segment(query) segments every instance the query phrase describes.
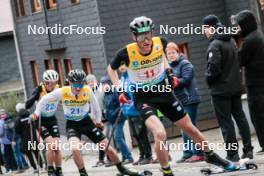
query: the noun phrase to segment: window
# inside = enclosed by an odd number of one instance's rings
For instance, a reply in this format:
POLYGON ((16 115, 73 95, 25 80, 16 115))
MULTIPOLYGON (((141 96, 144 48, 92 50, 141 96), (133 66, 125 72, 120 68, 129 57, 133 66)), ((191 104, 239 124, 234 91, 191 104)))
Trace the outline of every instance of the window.
POLYGON ((83 70, 84 70, 86 74, 92 74, 93 70, 92 72, 92 68, 91 59, 89 58, 85 58, 81 59, 82 61, 83 70))
POLYGON ((25 16, 25 14, 24 1, 22 0, 14 0, 14 5, 16 17, 25 16))
POLYGON ((39 82, 38 70, 36 61, 32 60, 34 61, 30 61, 31 68, 33 81, 34 82, 34 86, 36 86, 40 83, 39 82))
POLYGON ((183 53, 188 59, 189 57, 189 52, 187 43, 179 43, 181 44, 177 44, 181 53, 183 53))
POLYGON ((45 69, 48 70, 48 69, 52 69, 52 63, 50 59, 46 59, 48 60, 44 60, 45 69))
POLYGON ((64 66, 66 74, 67 76, 70 71, 71 69, 72 71, 72 63, 70 59, 64 59, 64 66))
POLYGON ((74 4, 76 4, 80 3, 80 0, 72 0, 70 1, 74 4))
POLYGON ((59 76, 59 82, 60 86, 63 86, 64 85, 63 72, 61 61, 60 59, 54 59, 54 66, 56 71, 58 72, 59 76))
POLYGON ((41 9, 41 4, 40 0, 31 0, 32 7, 32 11, 35 12, 40 12, 42 8, 41 9))
POLYGON ((46 0, 47 4, 47 8, 50 9, 55 9, 57 5, 57 0, 46 0))

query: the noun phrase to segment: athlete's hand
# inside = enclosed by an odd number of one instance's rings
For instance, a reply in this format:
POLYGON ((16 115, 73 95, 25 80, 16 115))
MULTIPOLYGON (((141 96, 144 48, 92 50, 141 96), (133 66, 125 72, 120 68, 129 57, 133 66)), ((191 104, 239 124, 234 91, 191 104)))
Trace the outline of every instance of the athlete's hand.
POLYGON ((104 124, 101 122, 95 124, 97 128, 101 129, 102 131, 104 128, 104 124))
POLYGON ((38 115, 34 113, 34 114, 31 115, 31 117, 33 121, 38 120, 39 116, 38 115))
POLYGON ((123 94, 122 92, 119 96, 119 102, 122 104, 128 103, 129 101, 129 99, 127 95, 123 92, 123 94))
POLYGON ((177 89, 175 88, 179 87, 180 83, 179 79, 174 75, 172 70, 173 69, 169 68, 165 70, 167 71, 166 72, 168 79, 170 85, 171 85, 173 89, 177 89))

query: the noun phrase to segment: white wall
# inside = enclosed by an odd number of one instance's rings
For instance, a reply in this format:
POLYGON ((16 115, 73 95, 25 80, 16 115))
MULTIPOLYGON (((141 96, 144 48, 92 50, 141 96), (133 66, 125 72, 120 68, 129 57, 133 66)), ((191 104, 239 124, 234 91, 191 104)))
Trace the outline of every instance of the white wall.
POLYGON ((10 0, 0 0, 0 33, 5 32, 11 31, 13 30, 13 26, 11 10, 10 0))

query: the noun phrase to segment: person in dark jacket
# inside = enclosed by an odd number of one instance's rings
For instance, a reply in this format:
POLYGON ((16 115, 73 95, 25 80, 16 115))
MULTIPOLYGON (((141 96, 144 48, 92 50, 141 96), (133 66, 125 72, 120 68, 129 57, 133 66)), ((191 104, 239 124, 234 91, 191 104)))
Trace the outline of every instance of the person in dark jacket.
POLYGON ((257 23, 256 19, 254 15, 251 11, 245 10, 235 15, 235 22, 240 28, 240 34, 243 39, 242 46, 239 50, 239 55, 240 63, 245 69, 245 76, 247 92, 249 109, 252 122, 256 130, 256 133, 258 138, 259 144, 262 149, 255 154, 264 154, 264 112, 263 108, 264 100, 264 44, 264 38, 263 33, 257 30, 257 23))
POLYGON ((227 159, 234 161, 238 161, 240 158, 238 152, 238 143, 236 137, 234 125, 231 116, 232 115, 239 129, 239 132, 242 138, 244 148, 242 158, 253 158, 253 148, 251 144, 251 139, 249 125, 246 118, 242 108, 241 97, 241 84, 239 62, 237 53, 237 49, 234 41, 229 34, 224 34, 224 26, 220 22, 217 16, 213 15, 209 15, 203 18, 203 24, 207 26, 204 31, 206 35, 210 42, 206 54, 207 60, 206 81, 211 91, 212 100, 217 118, 222 131, 223 136, 225 144, 225 148, 227 152, 227 159))
MULTIPOLYGON (((179 86, 174 92, 181 102, 185 109, 189 115, 193 124, 196 125, 197 119, 197 114, 198 106, 200 102, 200 95, 199 97, 196 81, 194 74, 194 70, 193 66, 182 53, 180 53, 179 47, 173 42, 169 42, 166 49, 166 54, 169 62, 174 74, 176 75, 179 80, 179 86)), ((201 150, 194 148, 193 141, 189 138, 187 134, 183 133, 183 143, 184 141, 183 157, 177 161, 178 163, 185 162, 195 162, 204 160, 203 152, 201 150)))
POLYGON ((123 130, 126 119, 122 112, 120 113, 121 109, 120 103, 118 97, 118 92, 115 91, 111 89, 111 84, 112 86, 111 80, 107 77, 103 77, 101 80, 102 88, 105 93, 104 96, 104 100, 103 100, 106 113, 105 115, 107 120, 112 124, 114 124, 119 115, 120 114, 121 116, 119 119, 116 127, 113 126, 114 130, 114 139, 122 155, 122 160, 123 164, 127 164, 135 162, 134 161, 132 155, 132 154, 126 143, 124 136, 124 132, 123 130))
POLYGON ((17 170, 17 164, 14 155, 13 151, 12 144, 14 137, 15 132, 13 126, 14 128, 14 123, 12 123, 13 119, 11 114, 6 112, 4 109, 1 109, 0 112, 0 140, 4 147, 4 150, 3 157, 5 164, 7 173, 11 173, 16 170, 17 170))
MULTIPOLYGON (((38 145, 38 141, 36 131, 35 123, 31 122, 33 121, 28 120, 30 117, 30 112, 22 107, 24 107, 21 102, 16 105, 16 110, 18 114, 18 115, 15 121, 15 130, 17 135, 21 138, 20 149, 22 153, 24 153, 27 157, 30 163, 31 167, 33 167, 33 174, 36 173, 38 173, 37 166, 38 163, 35 163, 35 160, 36 159, 37 162, 38 156, 40 154, 37 147, 35 149, 30 146, 34 146, 34 144, 38 145), (36 158, 34 160, 34 155, 35 157, 36 158)), ((39 165, 41 168, 43 167, 42 160, 39 161, 39 165)))

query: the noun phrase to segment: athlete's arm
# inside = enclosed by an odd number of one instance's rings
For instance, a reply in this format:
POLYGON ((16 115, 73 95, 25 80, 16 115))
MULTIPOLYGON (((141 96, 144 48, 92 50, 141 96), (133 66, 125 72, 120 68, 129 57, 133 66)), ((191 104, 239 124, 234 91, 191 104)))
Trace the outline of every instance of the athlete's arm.
MULTIPOLYGON (((166 51, 167 43, 168 43, 166 39, 161 37, 160 40, 161 38, 161 42, 163 46, 164 53, 166 53, 166 51)), ((165 54, 164 64, 165 70, 169 68, 170 68, 166 55, 165 54)))
POLYGON ((126 64, 127 67, 129 64, 129 59, 126 47, 125 47, 121 49, 117 52, 117 53, 113 60, 112 61, 109 65, 107 69, 108 74, 110 79, 112 82, 114 86, 119 86, 120 82, 119 83, 119 78, 116 70, 123 64, 126 64))
POLYGON ((42 91, 42 87, 40 84, 34 91, 30 97, 30 98, 26 100, 25 104, 25 108, 28 109, 32 107, 37 100, 39 100, 41 91, 42 91))
POLYGON ((45 107, 48 103, 49 101, 54 100, 58 101, 59 102, 61 100, 62 96, 62 92, 61 88, 58 88, 42 97, 38 103, 37 104, 36 109, 34 113, 35 115, 39 116, 43 108, 45 108, 45 107))
POLYGON ((96 97, 92 91, 91 90, 90 97, 90 102, 92 115, 94 116, 94 119, 96 123, 100 123, 102 118, 101 115, 102 117, 102 113, 98 102, 96 97))

